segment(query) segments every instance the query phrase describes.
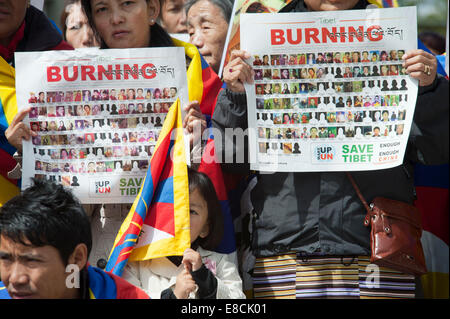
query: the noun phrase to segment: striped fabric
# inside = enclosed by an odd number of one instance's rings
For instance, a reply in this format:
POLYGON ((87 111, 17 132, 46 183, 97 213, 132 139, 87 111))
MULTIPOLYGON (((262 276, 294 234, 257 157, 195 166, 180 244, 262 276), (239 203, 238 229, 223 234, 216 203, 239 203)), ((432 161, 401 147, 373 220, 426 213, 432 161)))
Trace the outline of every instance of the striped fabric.
POLYGON ((404 298, 415 298, 415 279, 413 275, 404 274, 394 270, 371 264, 368 256, 343 257, 329 256, 317 256, 305 258, 300 257, 295 253, 256 259, 253 275, 253 286, 254 298, 269 299, 276 299, 280 298, 291 299, 316 298, 355 299, 381 298, 385 299, 404 298))

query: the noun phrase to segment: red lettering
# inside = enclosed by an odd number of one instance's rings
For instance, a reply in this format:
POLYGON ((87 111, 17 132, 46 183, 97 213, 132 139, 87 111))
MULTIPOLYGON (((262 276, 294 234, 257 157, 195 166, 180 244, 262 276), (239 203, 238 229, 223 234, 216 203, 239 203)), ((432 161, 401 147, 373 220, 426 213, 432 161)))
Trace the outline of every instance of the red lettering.
POLYGON ((272 30, 271 31, 271 44, 274 45, 281 45, 285 43, 284 32, 283 30, 279 29, 274 29, 272 30))
POLYGON ((60 74, 60 68, 56 66, 49 66, 51 67, 47 67, 47 82, 56 82, 61 81, 62 78, 60 74))
POLYGON ((305 42, 306 44, 310 44, 311 43, 311 39, 314 40, 315 43, 320 43, 319 38, 318 40, 319 30, 316 28, 306 28, 305 31, 305 42))
POLYGON ((139 71, 138 64, 134 64, 132 69, 130 66, 131 65, 125 64, 124 67, 124 79, 128 79, 130 74, 134 79, 138 79, 139 77, 139 71))
POLYGON ((151 63, 146 63, 148 64, 144 64, 141 69, 143 77, 146 79, 152 79, 156 77, 156 70, 155 66, 151 63))
POLYGON ((353 42, 353 39, 355 35, 359 42, 363 42, 364 40, 364 30, 363 26, 358 27, 358 31, 356 31, 353 27, 349 26, 348 36, 349 40, 349 42, 353 42))
POLYGON ((121 65, 117 64, 115 65, 116 75, 116 80, 121 80, 121 73, 122 75, 121 69, 121 65))
MULTIPOLYGON (((332 27, 332 32, 331 32, 326 28, 322 28, 322 42, 324 43, 328 43, 327 38, 331 40, 334 43, 336 43, 338 39, 336 35, 337 31, 337 29, 336 27, 332 27)), ((341 40, 342 42, 342 37, 341 40)))
POLYGON ((345 43, 346 41, 346 32, 345 27, 340 27, 340 42, 345 43))
POLYGON ((375 41, 373 42, 380 41, 383 39, 383 34, 381 31, 380 33, 381 27, 377 25, 376 25, 369 27, 367 30, 367 36, 370 41, 375 41), (379 31, 374 31, 374 30, 378 30, 379 31))
POLYGON ((297 30, 297 35, 295 40, 293 40, 292 35, 293 30, 292 29, 288 29, 287 32, 287 39, 288 43, 295 45, 300 43, 302 39, 302 33, 300 28, 299 28, 295 30, 297 30))
POLYGON ((112 65, 108 65, 108 71, 105 70, 104 66, 100 65, 98 65, 98 80, 103 80, 103 76, 104 76, 109 80, 113 80, 112 67, 112 65))
POLYGON ((82 65, 81 68, 81 77, 82 81, 86 81, 87 79, 87 75, 93 81, 95 81, 96 80, 94 75, 95 71, 95 67, 90 65, 82 65))
POLYGON ((78 76, 78 66, 73 66, 73 73, 71 77, 69 75, 69 70, 68 72, 69 67, 68 66, 64 66, 63 68, 63 72, 64 78, 66 81, 71 82, 77 80, 78 76))

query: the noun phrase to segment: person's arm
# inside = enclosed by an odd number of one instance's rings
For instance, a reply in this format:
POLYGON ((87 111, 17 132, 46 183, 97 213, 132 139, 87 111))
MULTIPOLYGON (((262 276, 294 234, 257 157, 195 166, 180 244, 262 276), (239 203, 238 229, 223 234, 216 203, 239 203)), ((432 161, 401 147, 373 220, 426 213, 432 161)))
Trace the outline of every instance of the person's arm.
POLYGON ((245 299, 246 297, 242 289, 242 281, 239 274, 238 269, 235 263, 231 260, 231 256, 226 254, 221 254, 221 257, 219 261, 216 266, 216 272, 215 277, 217 281, 216 299, 245 299))
POLYGON ((248 129, 247 108, 247 101, 245 92, 244 83, 253 83, 254 72, 251 66, 244 62, 244 59, 249 58, 249 53, 242 51, 233 51, 230 58, 230 63, 224 67, 223 78, 228 88, 222 90, 219 94, 212 119, 213 128, 219 133, 220 140, 215 143, 216 156, 221 159, 223 170, 234 173, 247 173, 249 169, 248 148, 248 137, 245 133, 244 143, 238 143, 232 130, 241 129, 235 132, 239 140, 238 131, 244 132, 248 129), (243 158, 243 161, 237 162, 243 158))
POLYGON ((405 65, 407 72, 410 76, 419 80, 419 89, 412 126, 410 134, 408 155, 413 161, 417 161, 429 165, 435 165, 448 163, 449 157, 449 82, 443 77, 436 74, 437 66, 436 58, 432 55, 421 50, 414 50, 406 53, 405 61, 405 65), (431 67, 428 73, 425 66, 431 67))

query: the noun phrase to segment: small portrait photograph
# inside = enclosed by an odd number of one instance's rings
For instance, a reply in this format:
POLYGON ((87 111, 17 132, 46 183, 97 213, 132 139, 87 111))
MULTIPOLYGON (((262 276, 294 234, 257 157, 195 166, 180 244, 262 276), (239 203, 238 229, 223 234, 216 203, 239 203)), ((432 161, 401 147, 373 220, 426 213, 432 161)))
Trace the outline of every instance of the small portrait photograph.
POLYGON ((357 77, 361 76, 361 68, 358 66, 354 66, 352 72, 353 70, 353 77, 357 77))
POLYGON ((391 50, 389 53, 389 61, 398 61, 398 51, 396 50, 391 50))
POLYGON ((56 114, 55 112, 56 117, 64 117, 66 115, 64 106, 57 106, 56 109, 56 114))
POLYGON ((355 136, 355 131, 354 127, 350 126, 351 127, 345 127, 344 133, 345 135, 345 137, 350 137, 350 138, 355 136))
POLYGON ((303 94, 307 94, 308 92, 308 83, 304 82, 303 82, 299 84, 299 93, 303 94))
POLYGON ((83 102, 90 102, 92 99, 91 91, 89 90, 83 90, 82 93, 83 98, 82 99, 83 102))
POLYGON ((120 146, 113 146, 113 157, 118 158, 123 156, 123 154, 122 147, 120 146))
POLYGON ((380 76, 388 76, 389 74, 389 67, 388 65, 384 65, 384 64, 380 66, 380 76))
POLYGON ((343 63, 351 63, 352 61, 351 57, 351 53, 349 52, 345 52, 343 53, 343 57, 342 59, 343 63))
POLYGON ((345 101, 345 105, 347 108, 351 108, 353 103, 353 101, 352 97, 349 96, 345 101))
POLYGON ((366 63, 367 63, 371 62, 370 58, 369 53, 368 51, 363 51, 361 54, 361 62, 366 63))
POLYGON ((333 58, 333 62, 336 63, 342 63, 342 57, 340 52, 335 52, 333 58))
POLYGON ((298 70, 299 69, 289 69, 289 79, 293 80, 295 79, 299 79, 300 77, 298 70))
POLYGON ((160 88, 155 88, 153 91, 153 99, 162 99, 162 92, 160 88))
POLYGON ((388 75, 391 76, 398 76, 399 74, 399 70, 397 65, 393 65, 393 64, 389 66, 389 68, 388 75))
POLYGON ((371 76, 380 76, 379 69, 377 65, 373 65, 372 67, 371 76))
POLYGON ((56 122, 57 121, 52 120, 50 121, 48 121, 48 131, 57 131, 58 129, 56 122))
POLYGON ((372 137, 373 133, 373 129, 372 126, 363 126, 363 135, 366 137, 372 137))
POLYGON ((321 79, 325 78, 325 74, 326 76, 324 68, 320 67, 318 69, 317 67, 316 73, 316 77, 317 79, 321 79))
POLYGON ((335 70, 335 78, 339 79, 342 78, 343 78, 343 72, 341 68, 342 67, 336 67, 335 70))
POLYGON ((256 83, 255 88, 256 95, 263 95, 264 93, 264 84, 257 84, 256 83))
POLYGON ((315 67, 311 67, 307 69, 308 74, 307 78, 310 79, 314 79, 318 78, 316 76, 316 69, 315 67))
POLYGON ((92 113, 91 106, 86 104, 86 105, 83 106, 83 116, 88 116, 92 115, 92 113))
POLYGON ((92 101, 101 101, 101 91, 97 89, 94 89, 92 93, 91 100, 92 101))
POLYGON ((286 154, 292 154, 292 143, 283 143, 283 153, 286 154))
POLYGON ((325 63, 331 64, 334 63, 334 53, 332 52, 328 52, 326 53, 325 54, 325 63))
POLYGON ((301 130, 300 137, 301 139, 305 139, 309 138, 309 132, 307 127, 305 125, 301 130))
POLYGON ((366 66, 363 66, 360 76, 363 77, 370 77, 371 75, 370 70, 370 66, 364 65, 366 66))
POLYGON ((404 128, 404 124, 398 124, 396 125, 395 126, 395 131, 397 136, 403 135, 404 128))
POLYGON ((42 103, 40 104, 46 103, 45 94, 44 92, 39 92, 37 98, 37 103, 42 103))
POLYGON ((118 99, 117 94, 117 93, 116 89, 110 89, 109 92, 109 100, 114 101, 116 101, 118 99))
POLYGON ((300 116, 300 121, 302 124, 306 124, 310 123, 310 122, 312 118, 312 112, 302 112, 300 116))
POLYGON ((55 117, 56 115, 56 110, 55 106, 48 106, 47 111, 47 116, 50 117, 55 117))
POLYGON ((298 98, 290 98, 290 100, 291 108, 296 109, 300 108, 299 107, 299 104, 300 102, 298 98))
POLYGON ((357 123, 362 122, 364 117, 364 113, 361 111, 356 111, 354 114, 354 122, 357 123))
POLYGON ((337 108, 343 108, 345 107, 344 98, 343 96, 339 96, 335 104, 337 108))
POLYGON ((280 63, 279 65, 285 66, 283 65, 288 65, 288 62, 289 58, 287 54, 281 54, 279 57, 279 63, 280 63))
POLYGON ((91 115, 100 115, 101 113, 101 106, 98 104, 96 104, 92 106, 91 115))
POLYGON ((270 64, 269 60, 269 56, 267 55, 263 55, 262 59, 262 63, 261 65, 265 66, 269 66, 270 64))
POLYGON ((272 90, 272 94, 281 94, 281 83, 275 83, 274 85, 273 83, 272 90))
POLYGON ((307 59, 306 63, 310 65, 312 65, 316 63, 315 58, 315 54, 313 53, 307 53, 306 58, 307 59))
POLYGON ((382 82, 382 86, 381 91, 390 91, 389 84, 388 80, 383 80, 382 82))
POLYGON ((319 126, 318 137, 321 138, 328 138, 328 132, 327 127, 322 127, 324 126, 320 127, 319 126))
POLYGON ((317 108, 318 104, 318 98, 316 97, 308 97, 308 108, 317 108))
POLYGON ((69 145, 68 136, 66 135, 58 135, 58 145, 69 145))
POLYGON ((273 98, 273 109, 280 109, 282 108, 281 99, 279 98, 273 98))
POLYGON ((307 108, 308 106, 308 99, 306 98, 300 98, 299 101, 299 108, 307 108))
POLYGON ((384 62, 389 61, 389 56, 387 52, 388 51, 384 51, 384 50, 380 52, 379 57, 379 61, 384 62))
POLYGON ((284 84, 283 82, 282 88, 282 92, 280 93, 285 94, 289 94, 291 93, 289 88, 289 84, 285 82, 284 84))
POLYGON ((320 52, 321 53, 317 53, 316 62, 316 64, 322 64, 326 62, 326 59, 324 53, 320 52))
POLYGON ((297 57, 297 61, 298 63, 296 64, 301 65, 307 64, 306 63, 306 55, 302 53, 303 54, 298 54, 297 57))
POLYGON ((169 99, 171 98, 170 93, 170 88, 168 87, 164 87, 166 88, 163 88, 162 94, 162 98, 165 99, 169 99))
POLYGON ((147 160, 139 160, 138 163, 139 163, 138 166, 139 164, 139 169, 143 171, 146 171, 148 168, 149 161, 147 160))
POLYGON ((270 62, 272 66, 275 66, 280 65, 280 55, 271 55, 270 58, 271 61, 270 62))
POLYGON ((106 161, 105 164, 105 171, 108 172, 113 172, 114 170, 114 161, 106 161))
POLYGON ((361 57, 360 52, 359 52, 356 51, 351 53, 351 62, 354 63, 360 63, 361 61, 361 57))
POLYGON ((136 91, 136 100, 141 100, 145 99, 144 92, 143 88, 138 88, 136 91))
POLYGON ((349 93, 354 92, 353 87, 353 82, 344 82, 343 92, 345 93, 349 93))
POLYGON ((401 110, 400 112, 399 110, 398 120, 401 121, 406 119, 406 110, 401 110))
POLYGON ((309 130, 309 138, 319 138, 319 129, 318 131, 317 127, 311 127, 309 130))
POLYGON ((88 119, 84 120, 84 128, 86 129, 91 128, 93 127, 93 123, 92 119, 88 119))
POLYGON ((289 69, 281 69, 281 79, 286 80, 290 79, 289 78, 289 69))
POLYGON ((336 123, 336 112, 327 112, 327 122, 330 123, 336 123))
POLYGON ((135 100, 136 98, 136 93, 134 88, 128 88, 126 92, 127 101, 128 100, 135 100))
POLYGON ((390 95, 389 105, 392 106, 398 106, 399 104, 399 95, 397 95, 393 94, 395 95, 390 95))
POLYGON ((300 79, 308 79, 308 69, 306 68, 302 68, 298 70, 298 71, 300 75, 300 79))
POLYGON ((263 72, 263 79, 272 79, 272 70, 270 69, 264 69, 263 72))
POLYGON ((94 133, 86 133, 84 136, 84 144, 94 144, 95 140, 95 136, 94 133))
POLYGON ((359 95, 357 96, 355 96, 354 99, 354 107, 362 107, 363 103, 363 97, 359 95))
POLYGON ((37 103, 38 103, 38 98, 34 92, 30 92, 30 97, 28 101, 28 103, 32 104, 37 103))
POLYGON ((256 108, 262 110, 260 109, 264 109, 264 99, 258 98, 256 100, 256 108))
POLYGON ((259 142, 258 145, 259 153, 267 153, 267 151, 266 142, 259 142))
POLYGON ((290 105, 291 99, 289 98, 282 98, 281 101, 281 108, 284 109, 291 109, 291 103, 290 105))
POLYGON ((344 91, 344 82, 334 82, 334 88, 336 93, 343 93, 344 91))
POLYGON ((261 66, 263 62, 260 57, 259 55, 254 55, 253 67, 254 66, 261 66))
POLYGON ((280 113, 273 113, 273 123, 278 125, 281 124, 282 124, 282 114, 280 113))
POLYGON ((254 72, 255 72, 254 79, 256 81, 262 80, 263 78, 263 70, 261 69, 255 69, 254 72))
POLYGON ((288 56, 290 57, 289 58, 288 65, 297 65, 297 55, 293 54, 292 54, 288 56))
POLYGON ((164 103, 161 103, 161 113, 168 113, 169 111, 169 109, 171 105, 171 103, 166 102, 162 102, 164 103))
POLYGON ((266 133, 265 128, 259 127, 258 128, 258 138, 265 139, 266 137, 266 133))
POLYGON ((336 122, 339 123, 345 123, 346 121, 346 115, 344 111, 340 111, 336 112, 336 122))
POLYGON ((281 79, 280 69, 273 69, 272 72, 272 79, 277 80, 281 79))
POLYGON ((162 127, 162 120, 160 116, 156 116, 155 119, 155 121, 154 126, 157 127, 162 127))
POLYGON ((337 127, 329 127, 327 128, 328 134, 328 138, 336 138, 337 132, 337 127))
POLYGON ((124 129, 128 128, 128 122, 127 118, 120 118, 122 119, 118 119, 118 128, 120 129, 124 129))
POLYGON ((38 108, 38 115, 44 117, 48 116, 47 115, 47 108, 46 106, 42 106, 38 108))
POLYGON ((60 131, 66 131, 67 129, 65 122, 63 120, 59 120, 58 123, 57 130, 60 131))
POLYGON ((308 92, 309 94, 316 93, 317 91, 317 83, 315 82, 309 82, 307 88, 308 86, 308 92))
POLYGON ((30 122, 30 129, 35 132, 39 132, 40 130, 40 122, 30 122))
POLYGON ((343 78, 352 78, 353 76, 353 68, 349 66, 346 66, 342 69, 344 69, 343 78))
POLYGON ((300 118, 299 113, 292 113, 291 118, 291 123, 294 124, 300 124, 300 118))
POLYGON ((132 167, 131 160, 125 160, 124 159, 122 168, 124 172, 130 172, 132 167))
POLYGON ((131 103, 132 104, 124 103, 120 103, 119 106, 118 114, 121 115, 125 115, 130 113, 129 106, 130 105, 134 105, 131 103))
POLYGON ((290 94, 298 94, 299 92, 299 83, 295 82, 291 82, 290 84, 289 91, 290 89, 290 94))

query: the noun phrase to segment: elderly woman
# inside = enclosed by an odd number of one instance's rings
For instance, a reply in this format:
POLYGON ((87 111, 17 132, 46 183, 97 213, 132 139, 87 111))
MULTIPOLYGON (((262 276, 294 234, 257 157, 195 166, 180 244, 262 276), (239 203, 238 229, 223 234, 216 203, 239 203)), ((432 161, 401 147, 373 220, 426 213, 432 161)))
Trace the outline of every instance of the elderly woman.
MULTIPOLYGON (((360 298, 374 296, 382 298, 399 297, 410 298, 415 296, 416 288, 415 277, 398 271, 379 268, 377 275, 380 283, 392 281, 395 273, 395 282, 402 282, 402 289, 396 289, 394 285, 367 285, 360 275, 368 276, 372 271, 367 268, 371 251, 369 229, 362 225, 366 212, 344 172, 290 172, 286 173, 260 174, 251 194, 253 213, 252 253, 257 257, 253 272, 255 297, 274 297, 281 296, 285 298, 320 297, 360 298), (282 282, 276 279, 283 276, 282 282), (356 280, 348 280, 351 276, 356 280)), ((368 201, 378 196, 413 204, 414 198, 414 163, 420 162, 433 165, 448 163, 449 142, 449 85, 446 79, 436 74, 437 62, 435 57, 421 50, 411 50, 402 56, 402 61, 410 77, 419 80, 419 88, 413 124, 416 130, 411 130, 407 151, 402 165, 389 169, 351 173, 368 201)), ((254 69, 243 61, 251 56, 249 52, 235 51, 231 53, 230 63, 224 68, 224 80, 228 87, 219 94, 212 121, 215 128, 221 131, 224 139, 224 128, 248 129, 246 97, 243 82, 253 83, 254 69)), ((370 4, 365 0, 293 0, 279 12, 301 12, 364 9, 370 4)), ((248 163, 241 164, 222 161, 224 169, 243 173, 249 170, 248 163)), ((246 154, 248 145, 236 145, 235 153, 246 154)), ((216 149, 216 154, 223 154, 223 149, 216 149)))
MULTIPOLYGON (((74 49, 65 42, 43 12, 30 5, 29 0, 7 0, 0 3, 0 55, 2 59, 1 63, 2 73, 10 75, 8 63, 13 67, 15 66, 14 53, 28 51, 63 50, 74 49)), ((21 153, 23 137, 28 140, 37 133, 31 131, 29 127, 22 123, 22 120, 31 109, 27 108, 19 112, 11 122, 6 130, 4 126, 0 124, 0 143, 5 145, 10 144, 21 153)), ((3 159, 0 171, 4 175, 17 165, 16 161, 11 157, 2 154, 3 159)), ((10 173, 10 178, 20 178, 20 168, 10 173)), ((11 101, 0 101, 4 110, 9 107, 8 104, 11 101)), ((6 84, 0 83, 0 87, 6 84)), ((8 145, 7 149, 12 149, 8 145)))
POLYGON ((88 47, 99 46, 99 43, 95 37, 93 32, 81 7, 81 0, 66 0, 64 9, 61 15, 60 23, 63 29, 63 35, 65 39, 69 44, 75 48, 81 48, 88 47))
POLYGON ((188 30, 190 38, 190 42, 196 46, 202 55, 214 71, 218 74, 219 70, 226 38, 233 5, 230 0, 188 0, 185 6, 186 10, 188 30))

